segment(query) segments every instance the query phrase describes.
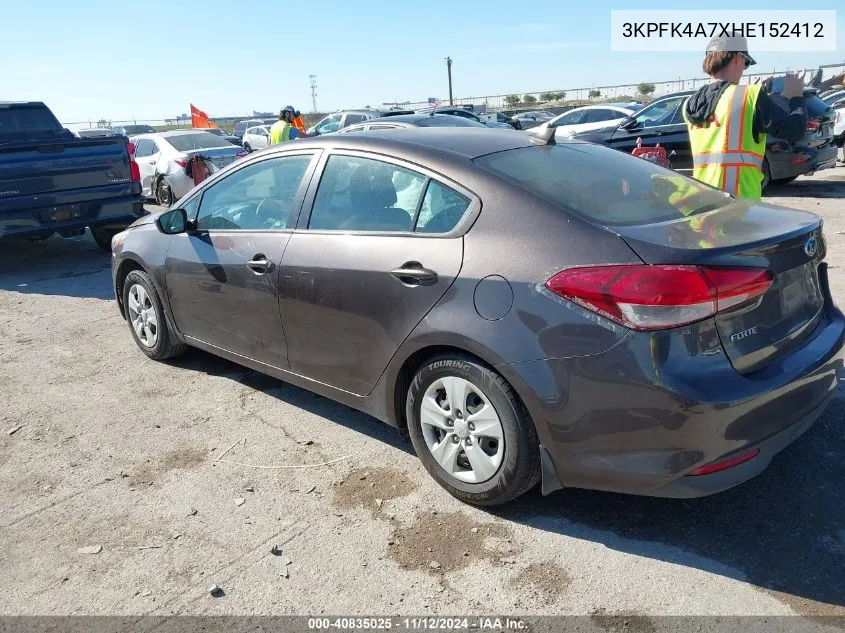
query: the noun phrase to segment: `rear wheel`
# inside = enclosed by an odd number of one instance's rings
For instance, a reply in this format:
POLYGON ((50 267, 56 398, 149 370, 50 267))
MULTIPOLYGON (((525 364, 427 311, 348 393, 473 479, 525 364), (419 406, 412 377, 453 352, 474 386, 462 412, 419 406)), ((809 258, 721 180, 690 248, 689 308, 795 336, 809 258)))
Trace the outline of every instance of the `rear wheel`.
POLYGON ((498 374, 468 358, 456 355, 440 357, 428 363, 418 371, 408 392, 406 407, 409 433, 416 452, 430 475, 456 498, 468 503, 485 506, 498 505, 514 499, 532 488, 540 479, 539 444, 534 426, 524 406, 508 383, 498 374))
POLYGON ((169 331, 160 299, 149 276, 141 270, 133 270, 127 276, 123 285, 122 294, 126 318, 135 341, 143 353, 155 360, 161 360, 175 356, 184 352, 187 346, 174 341, 172 335, 169 331))
POLYGON ((173 202, 173 194, 171 188, 163 178, 157 182, 155 193, 156 201, 160 206, 166 207, 170 207, 173 202))
POLYGON ((246 152, 251 153, 252 151, 252 149, 249 143, 244 143, 244 148, 246 152))

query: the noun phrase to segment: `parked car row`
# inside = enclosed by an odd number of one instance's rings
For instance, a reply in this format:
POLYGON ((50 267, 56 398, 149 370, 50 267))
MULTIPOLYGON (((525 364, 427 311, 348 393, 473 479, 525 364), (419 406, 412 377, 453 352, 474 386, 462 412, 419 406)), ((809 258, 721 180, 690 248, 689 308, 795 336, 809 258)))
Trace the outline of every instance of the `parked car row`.
MULTIPOLYGON (((597 128, 593 127, 576 130, 568 130, 567 134, 577 139, 608 146, 630 154, 640 138, 645 146, 660 144, 671 154, 671 167, 682 172, 691 172, 693 165, 688 129, 683 117, 683 106, 693 91, 685 91, 664 96, 651 102, 645 107, 623 119, 614 119, 597 128)), ((764 188, 770 183, 785 184, 802 175, 808 175, 835 165, 837 158, 837 147, 834 141, 834 127, 837 117, 836 111, 820 98, 812 88, 804 91, 808 112, 808 125, 804 137, 794 143, 768 135, 766 154, 763 164, 764 188)), ((770 97, 782 108, 788 112, 788 101, 778 93, 770 97)), ((574 110, 559 119, 564 121, 568 115, 576 114, 574 110)))

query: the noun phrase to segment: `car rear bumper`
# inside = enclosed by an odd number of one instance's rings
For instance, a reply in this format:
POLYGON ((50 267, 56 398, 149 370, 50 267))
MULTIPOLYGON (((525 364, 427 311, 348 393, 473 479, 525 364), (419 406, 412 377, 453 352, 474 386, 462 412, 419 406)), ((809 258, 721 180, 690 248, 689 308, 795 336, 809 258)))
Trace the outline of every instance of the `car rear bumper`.
POLYGON ((838 149, 835 143, 831 142, 821 148, 817 149, 804 148, 800 151, 767 152, 767 156, 772 179, 776 180, 795 177, 803 175, 809 175, 817 171, 834 167, 837 161, 838 149))
POLYGON ((845 317, 830 304, 821 323, 806 344, 752 375, 737 374, 722 351, 715 328, 703 323, 688 334, 697 341, 684 341, 684 331, 661 337, 632 333, 609 351, 594 356, 503 365, 498 367, 520 394, 530 412, 553 472, 543 472, 555 485, 544 482, 544 493, 559 487, 577 487, 651 496, 692 497, 717 493, 756 476, 767 467, 772 457, 802 434, 823 413, 842 377, 845 317), (739 465, 712 474, 695 476, 688 474, 700 467, 759 448, 757 456, 739 465), (710 349, 692 348, 712 335, 714 341, 710 349))
POLYGON ((68 232, 94 226, 123 227, 133 222, 144 214, 142 199, 140 194, 99 200, 78 202, 23 209, 0 210, 0 238, 24 237, 49 235, 55 232, 68 232))

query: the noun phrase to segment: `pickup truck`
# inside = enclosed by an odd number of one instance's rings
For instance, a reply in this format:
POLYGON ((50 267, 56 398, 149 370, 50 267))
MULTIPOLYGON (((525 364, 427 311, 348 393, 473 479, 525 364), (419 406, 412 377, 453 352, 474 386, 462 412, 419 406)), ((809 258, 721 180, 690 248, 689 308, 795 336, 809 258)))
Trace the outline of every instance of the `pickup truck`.
POLYGON ((87 226, 99 247, 111 252, 111 237, 144 214, 141 195, 140 171, 134 160, 134 147, 126 137, 120 135, 80 138, 62 126, 47 106, 40 102, 0 102, 0 240, 8 238, 25 238, 35 241, 45 239, 56 233, 65 237, 83 234, 87 226))

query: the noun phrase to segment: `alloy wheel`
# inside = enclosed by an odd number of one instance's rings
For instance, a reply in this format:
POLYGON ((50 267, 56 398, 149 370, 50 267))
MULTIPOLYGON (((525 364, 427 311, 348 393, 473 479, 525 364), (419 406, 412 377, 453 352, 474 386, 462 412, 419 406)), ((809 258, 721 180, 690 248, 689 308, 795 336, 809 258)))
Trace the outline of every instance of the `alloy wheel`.
POLYGON ((149 295, 143 286, 135 283, 130 289, 128 295, 128 309, 130 321, 140 342, 146 347, 151 348, 155 346, 158 340, 158 325, 156 312, 149 295))
POLYGON ((504 431, 500 418, 492 404, 477 386, 465 379, 453 376, 436 379, 427 389, 421 403, 420 414, 421 430, 427 447, 438 463, 449 475, 465 483, 482 483, 492 478, 501 466, 504 455, 504 431))

